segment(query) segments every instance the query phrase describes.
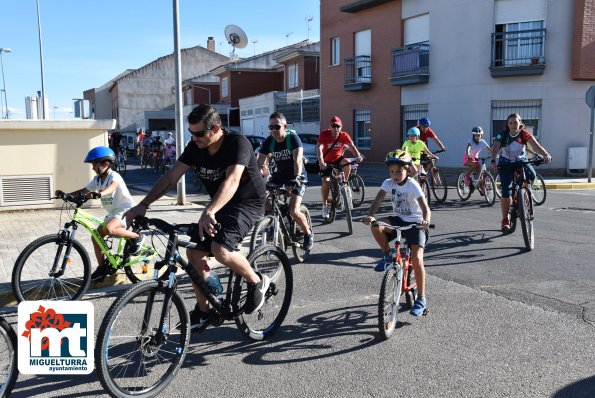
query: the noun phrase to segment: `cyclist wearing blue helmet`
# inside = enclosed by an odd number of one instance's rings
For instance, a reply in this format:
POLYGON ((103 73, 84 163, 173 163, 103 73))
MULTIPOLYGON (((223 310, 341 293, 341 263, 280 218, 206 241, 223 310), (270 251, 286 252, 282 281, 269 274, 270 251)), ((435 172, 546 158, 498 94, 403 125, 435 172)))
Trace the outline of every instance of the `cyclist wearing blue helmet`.
POLYGON ((432 139, 437 146, 443 151, 446 151, 446 148, 436 135, 434 131, 430 128, 431 122, 428 118, 424 117, 419 119, 417 128, 418 128, 420 132, 420 137, 419 135, 420 140, 427 144, 428 139, 432 139))
MULTIPOLYGON (((112 170, 111 167, 115 159, 115 154, 113 150, 105 146, 99 146, 90 150, 84 160, 85 163, 90 163, 96 175, 85 187, 69 194, 75 196, 83 193, 89 198, 99 197, 103 208, 108 211, 103 224, 97 229, 101 236, 110 236, 130 239, 129 252, 134 255, 140 251, 142 239, 138 234, 127 229, 126 221, 123 216, 124 212, 136 205, 130 194, 126 184, 120 174, 112 170)), ((105 264, 103 254, 96 242, 92 240, 96 257, 99 265, 91 276, 91 281, 100 282, 115 271, 109 264, 105 264)), ((56 197, 64 193, 60 190, 56 190, 56 197)))

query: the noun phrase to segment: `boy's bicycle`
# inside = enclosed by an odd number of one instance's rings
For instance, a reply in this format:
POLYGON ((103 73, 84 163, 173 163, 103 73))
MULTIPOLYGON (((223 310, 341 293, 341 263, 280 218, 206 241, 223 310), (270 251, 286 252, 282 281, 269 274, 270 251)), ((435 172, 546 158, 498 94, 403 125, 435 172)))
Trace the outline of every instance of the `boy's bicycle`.
POLYGON ((544 160, 542 156, 537 156, 529 160, 523 160, 511 163, 504 166, 500 165, 497 167, 509 167, 514 169, 511 202, 509 211, 510 227, 509 233, 513 233, 516 229, 517 221, 517 217, 520 221, 523 237, 526 249, 530 252, 534 247, 534 231, 533 224, 534 220, 533 201, 533 195, 530 182, 527 176, 525 165, 529 164, 538 165, 542 164, 544 160))
MULTIPOLYGON (((545 182, 542 176, 538 172, 536 175, 536 180, 530 181, 531 183, 532 198, 533 202, 536 206, 540 206, 545 202, 547 194, 547 190, 545 182)), ((496 190, 496 195, 501 199, 501 189, 500 178, 497 174, 495 178, 496 190)))
POLYGON ((352 192, 352 202, 353 208, 357 208, 363 204, 365 197, 365 185, 362 177, 357 174, 358 165, 354 158, 350 158, 351 169, 348 181, 350 187, 352 192))
POLYGON ((178 247, 194 248, 196 243, 178 241, 178 234, 185 233, 197 224, 172 225, 162 220, 141 218, 139 222, 144 228, 155 227, 168 235, 166 254, 164 259, 155 263, 155 274, 160 273, 162 267, 167 269, 162 277, 136 284, 123 293, 110 307, 99 329, 95 351, 95 366, 102 386, 114 397, 140 396, 145 397, 158 395, 172 381, 182 364, 188 349, 190 326, 189 315, 182 296, 178 291, 179 281, 176 276, 179 267, 187 273, 195 286, 205 295, 212 307, 210 320, 200 330, 210 325, 219 326, 225 321, 234 320, 241 333, 253 340, 262 340, 274 334, 282 324, 290 306, 293 287, 292 271, 287 256, 279 248, 269 245, 260 247, 248 256, 248 261, 257 272, 270 278, 270 285, 265 294, 265 303, 259 310, 249 315, 242 313, 248 288, 243 278, 227 269, 227 289, 221 298, 212 292, 194 269, 179 253, 178 247))
POLYGON ((10 324, 0 315, 0 397, 4 398, 9 396, 15 384, 19 374, 17 358, 18 348, 16 332, 12 328, 10 324))
MULTIPOLYGON (((426 194, 428 203, 430 203, 430 190, 438 203, 442 203, 446 200, 448 192, 448 188, 446 179, 444 175, 436 165, 436 161, 431 159, 427 155, 422 154, 420 162, 421 166, 418 172, 420 185, 426 194), (425 172, 429 169, 429 172, 425 172)), ((443 152, 446 150, 438 150, 433 153, 438 154, 443 152)))
MULTIPOLYGON (((330 175, 330 179, 329 183, 331 196, 329 203, 329 217, 324 219, 326 222, 331 223, 335 220, 337 209, 342 209, 345 213, 349 234, 353 234, 353 223, 351 210, 353 206, 352 191, 349 185, 345 180, 345 176, 343 170, 344 165, 328 164, 327 167, 331 167, 333 169, 330 175)), ((348 164, 354 165, 358 162, 353 161, 348 164)))
POLYGON ((114 170, 120 174, 123 175, 125 174, 127 166, 127 158, 126 149, 122 148, 121 147, 116 155, 116 157, 113 166, 114 170))
POLYGON ((114 270, 123 269, 129 280, 134 283, 152 277, 147 271, 147 263, 158 254, 151 246, 143 245, 138 255, 131 255, 128 250, 127 239, 119 238, 115 243, 113 238, 100 236, 97 227, 105 222, 79 208, 88 200, 84 194, 73 196, 69 194, 62 194, 52 199, 60 199, 64 201, 62 211, 66 210, 69 220, 58 233, 40 237, 25 247, 16 260, 12 275, 12 288, 15 296, 19 302, 27 300, 77 300, 87 291, 91 278, 91 263, 88 252, 80 242, 74 238, 80 225, 88 230, 106 258, 106 263, 114 270), (116 250, 113 254, 111 247, 116 243, 116 250))
MULTIPOLYGON (((250 252, 255 251, 259 247, 266 244, 276 246, 285 251, 291 246, 295 257, 298 262, 302 262, 306 261, 309 255, 310 251, 303 248, 303 243, 304 235, 299 226, 289 214, 289 201, 290 193, 284 185, 279 185, 269 182, 266 186, 269 194, 268 199, 272 205, 272 213, 267 215, 256 224, 253 230, 250 242, 250 252)), ((300 211, 305 217, 311 231, 312 227, 310 214, 308 208, 304 205, 300 205, 300 211)))
MULTIPOLYGON (((396 230, 398 234, 394 244, 395 246, 391 253, 391 257, 392 261, 386 270, 382 280, 378 308, 378 325, 380 333, 383 339, 389 339, 395 331, 400 299, 403 294, 405 297, 406 309, 411 309, 415 301, 417 295, 416 291, 417 287, 414 276, 413 267, 410 256, 410 248, 405 242, 401 242, 402 237, 401 232, 413 228, 419 228, 419 225, 413 224, 406 226, 395 226, 376 220, 371 223, 371 227, 383 226, 396 230)), ((426 315, 428 311, 427 308, 422 315, 426 315)), ((433 228, 434 224, 428 227, 433 228)))
POLYGON ((487 170, 486 161, 489 158, 483 157, 477 159, 482 161, 481 169, 477 179, 473 178, 474 174, 473 172, 469 177, 470 181, 469 185, 465 183, 466 171, 460 172, 457 179, 457 192, 461 200, 465 201, 469 199, 474 190, 478 190, 481 196, 483 196, 488 206, 494 205, 496 198, 496 184, 493 177, 487 170))

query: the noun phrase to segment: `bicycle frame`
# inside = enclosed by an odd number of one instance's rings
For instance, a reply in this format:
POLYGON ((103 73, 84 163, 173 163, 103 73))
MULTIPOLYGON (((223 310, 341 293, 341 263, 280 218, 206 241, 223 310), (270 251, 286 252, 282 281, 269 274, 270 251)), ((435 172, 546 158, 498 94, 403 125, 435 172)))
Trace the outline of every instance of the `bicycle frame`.
POLYGON ((270 196, 270 200, 272 201, 273 211, 274 224, 273 233, 274 234, 273 239, 274 242, 278 242, 278 235, 280 231, 283 235, 284 241, 289 242, 292 246, 296 245, 300 245, 300 243, 293 240, 289 232, 289 229, 285 222, 285 216, 290 217, 287 213, 289 209, 284 213, 279 205, 282 204, 284 208, 288 205, 284 201, 280 199, 278 191, 283 191, 279 188, 269 190, 270 196))
POLYGON ((410 285, 407 285, 408 275, 413 269, 411 262, 410 253, 410 249, 407 244, 404 251, 405 256, 402 255, 401 250, 402 243, 401 241, 402 235, 400 230, 397 230, 397 237, 394 246, 397 254, 395 260, 394 265, 401 267, 402 271, 402 292, 406 293, 417 288, 416 282, 414 282, 410 285))

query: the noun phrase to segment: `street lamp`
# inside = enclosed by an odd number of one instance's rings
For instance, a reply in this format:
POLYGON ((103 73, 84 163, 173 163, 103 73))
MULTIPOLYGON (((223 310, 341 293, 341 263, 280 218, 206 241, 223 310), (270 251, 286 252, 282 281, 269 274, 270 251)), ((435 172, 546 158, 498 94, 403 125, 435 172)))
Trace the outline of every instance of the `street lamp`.
POLYGON ((4 73, 3 62, 2 53, 9 53, 12 51, 11 48, 0 48, 0 62, 2 74, 3 87, 4 95, 4 103, 6 108, 6 112, 5 112, 2 117, 7 120, 9 116, 8 111, 7 97, 6 90, 4 73))

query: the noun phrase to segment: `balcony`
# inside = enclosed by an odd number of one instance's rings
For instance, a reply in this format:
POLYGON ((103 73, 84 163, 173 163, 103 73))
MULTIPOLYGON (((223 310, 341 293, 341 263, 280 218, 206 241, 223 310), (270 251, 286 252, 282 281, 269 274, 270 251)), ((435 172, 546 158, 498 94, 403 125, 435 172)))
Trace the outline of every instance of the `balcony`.
POLYGON ((428 41, 408 45, 404 47, 392 50, 392 73, 390 79, 392 86, 400 86, 416 84, 424 84, 429 82, 429 43, 428 41))
POLYGON ((506 32, 497 32, 492 34, 492 56, 490 70, 492 77, 525 76, 528 75, 540 75, 544 74, 545 64, 544 50, 545 46, 545 29, 530 30, 506 32))
POLYGON ((359 91, 371 89, 372 72, 371 67, 371 56, 359 56, 345 59, 345 68, 344 91, 359 91))

